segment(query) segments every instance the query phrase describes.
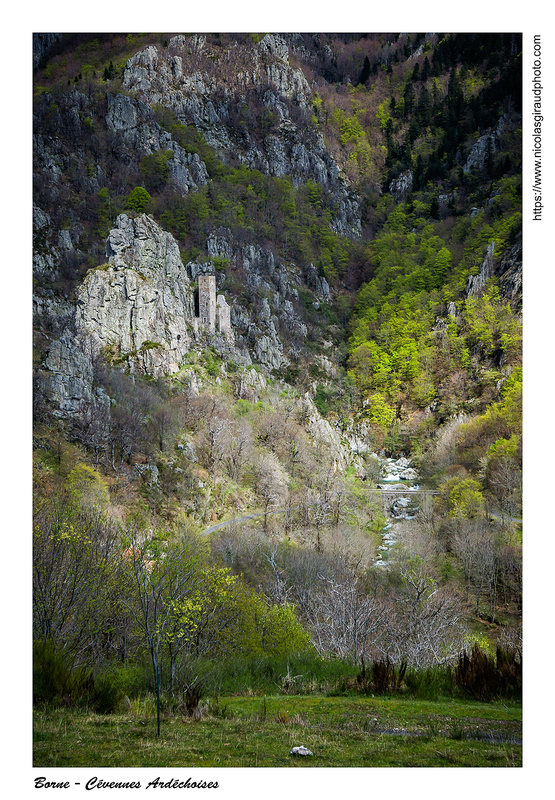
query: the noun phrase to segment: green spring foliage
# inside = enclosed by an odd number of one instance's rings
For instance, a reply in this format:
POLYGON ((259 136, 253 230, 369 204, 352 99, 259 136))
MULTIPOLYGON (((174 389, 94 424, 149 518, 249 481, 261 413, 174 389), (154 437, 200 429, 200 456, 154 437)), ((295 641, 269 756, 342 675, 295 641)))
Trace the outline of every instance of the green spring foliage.
MULTIPOLYGON (((417 406, 424 407, 433 399, 441 383, 453 372, 470 370, 473 356, 483 363, 489 359, 498 364, 518 364, 521 348, 521 322, 507 301, 502 298, 493 278, 481 296, 465 296, 464 291, 470 263, 480 263, 485 253, 484 243, 492 233, 492 226, 479 220, 473 223, 455 224, 450 228, 415 217, 417 210, 407 213, 407 203, 398 205, 389 215, 386 223, 367 249, 367 257, 373 268, 373 278, 359 290, 350 322, 351 335, 348 368, 363 398, 377 391, 392 402, 402 394, 417 406), (445 313, 450 302, 456 309, 455 313, 445 313)), ((511 240, 512 214, 501 219, 496 229, 499 241, 505 247, 511 240), (502 229, 509 238, 503 238, 502 229)))
MULTIPOLYGON (((36 186, 37 205, 52 213, 53 230, 73 224, 82 232, 79 248, 96 268, 104 257, 104 240, 119 212, 148 213, 175 236, 183 253, 196 258, 204 250, 207 233, 223 225, 240 241, 262 244, 283 261, 307 267, 311 262, 332 286, 333 304, 317 304, 308 286, 297 293, 306 322, 324 332, 344 358, 333 381, 313 363, 303 380, 314 387, 314 403, 323 416, 365 417, 372 446, 414 453, 438 424, 460 410, 474 414, 449 452, 450 463, 438 465, 442 489, 435 510, 444 523, 459 527, 481 524, 492 496, 504 514, 517 508, 522 422, 521 322, 504 297, 494 276, 479 296, 466 296, 467 278, 477 274, 491 242, 497 263, 518 240, 522 223, 519 131, 511 113, 520 108, 520 51, 518 35, 449 35, 331 39, 340 56, 333 64, 313 62, 315 78, 325 77, 312 101, 311 118, 292 106, 302 124, 317 128, 362 201, 363 234, 357 241, 337 234, 331 227, 338 209, 333 194, 312 178, 300 184, 220 159, 198 129, 182 124, 168 108, 154 108, 156 120, 180 147, 204 161, 210 183, 183 196, 171 185, 172 150, 143 155, 121 140, 117 150, 104 122, 107 92, 119 92, 126 58, 149 43, 167 47, 167 35, 66 35, 59 52, 42 71, 35 93, 37 129, 46 137, 65 136, 69 166, 59 177, 65 208, 49 208, 50 184, 40 174, 36 186), (465 172, 462 164, 476 140, 506 114, 509 120, 480 168, 465 172), (65 80, 87 95, 89 106, 75 126, 65 80), (398 203, 390 193, 390 182, 411 170, 412 190, 398 203), (404 427, 411 415, 425 419, 417 433, 404 427), (346 75, 360 76, 357 87, 344 83, 346 75), (95 178, 102 173, 107 183, 100 188, 95 178)), ((164 544, 173 534, 170 511, 188 502, 199 512, 222 513, 227 489, 252 501, 255 479, 252 456, 241 461, 243 450, 213 449, 208 432, 190 425, 186 437, 195 443, 200 461, 193 469, 184 456, 175 469, 160 458, 174 440, 178 405, 149 394, 140 381, 126 387, 121 379, 120 393, 108 386, 113 405, 111 439, 96 451, 116 472, 145 454, 158 456, 159 488, 143 474, 139 495, 154 517, 164 509, 168 529, 158 530, 141 577, 153 592, 158 578, 165 594, 165 627, 157 623, 164 682, 175 663, 176 651, 221 662, 233 658, 271 672, 270 662, 307 649, 308 639, 291 605, 273 605, 252 587, 260 584, 212 564, 201 547, 187 577, 191 590, 175 599, 164 582, 164 544), (215 455, 219 455, 221 475, 214 475, 215 455)), ((138 624, 140 599, 121 560, 121 530, 104 518, 108 486, 91 467, 71 465, 62 493, 37 505, 35 580, 52 591, 35 592, 35 634, 70 650, 83 646, 94 653, 141 663, 149 655, 138 624)), ((291 491, 311 486, 318 471, 304 438, 262 404, 238 398, 231 413, 273 452, 271 464, 288 467, 291 491)), ((260 143, 279 126, 276 112, 251 98, 232 109, 236 135, 247 129, 260 143)), ((71 692, 71 666, 46 648, 38 663, 48 664, 54 688, 40 690, 56 701, 71 692)), ((107 709, 115 704, 124 677, 95 682, 98 706, 107 709)), ((225 374, 223 359, 208 349, 198 365, 209 380, 225 374)), ((215 265, 236 291, 241 294, 241 283, 223 259, 215 265)), ((302 384, 301 359, 279 376, 302 384)), ((385 520, 373 512, 365 524, 376 536, 385 520)), ((359 524, 368 502, 362 499, 348 514, 359 524)), ((79 280, 79 270, 69 261, 63 280, 79 280)), ((34 245, 47 253, 47 235, 41 231, 34 245)), ((389 667, 382 667, 382 686, 391 686, 389 667)), ((415 688, 420 682, 409 670, 403 678, 415 688)), ((224 46, 220 35, 213 34, 207 42, 224 46)), ((186 669, 174 684, 186 686, 186 669)), ((277 468, 273 478, 279 490, 282 476, 277 468)), ((309 335, 305 356, 317 343, 309 335)))

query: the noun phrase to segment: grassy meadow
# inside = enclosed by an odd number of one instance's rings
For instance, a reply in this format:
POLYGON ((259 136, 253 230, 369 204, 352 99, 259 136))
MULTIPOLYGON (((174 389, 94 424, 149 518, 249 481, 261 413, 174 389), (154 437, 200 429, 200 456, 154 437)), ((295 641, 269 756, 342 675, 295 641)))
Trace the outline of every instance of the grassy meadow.
POLYGON ((126 713, 102 715, 85 710, 54 709, 35 712, 34 761, 36 767, 363 767, 522 767, 522 714, 520 705, 508 703, 485 703, 457 700, 424 701, 403 698, 298 696, 240 696, 222 697, 208 700, 199 719, 165 711, 161 725, 161 735, 157 736, 154 698, 133 701, 126 713), (303 757, 290 756, 291 748, 302 744, 309 748, 314 755, 303 757))

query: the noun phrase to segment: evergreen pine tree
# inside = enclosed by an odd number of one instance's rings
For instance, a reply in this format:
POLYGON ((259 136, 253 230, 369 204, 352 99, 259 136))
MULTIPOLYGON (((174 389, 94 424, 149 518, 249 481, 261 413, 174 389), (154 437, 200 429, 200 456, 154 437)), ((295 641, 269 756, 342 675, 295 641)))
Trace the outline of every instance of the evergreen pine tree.
POLYGON ((429 92, 426 86, 424 85, 420 93, 417 106, 417 113, 420 124, 424 127, 426 127, 430 124, 431 118, 431 100, 429 92))
POLYGON ((365 56, 364 61, 363 67, 358 81, 358 85, 366 83, 370 76, 371 72, 370 62, 369 61, 368 56, 365 56))
POLYGON ((483 172, 485 177, 489 178, 493 177, 494 171, 494 150, 492 138, 493 137, 489 136, 486 143, 486 149, 485 153, 484 162, 483 172))
POLYGON ((453 67, 450 74, 448 86, 447 99, 447 104, 451 117, 457 119, 461 116, 464 110, 464 97, 458 73, 455 67, 453 67))
POLYGON ((423 158, 421 154, 417 154, 416 162, 413 177, 413 187, 415 191, 422 189, 424 185, 424 173, 425 171, 423 158))
POLYGON ((415 94, 414 89, 412 83, 408 82, 405 88, 403 97, 404 101, 405 117, 411 114, 413 110, 414 106, 415 94))

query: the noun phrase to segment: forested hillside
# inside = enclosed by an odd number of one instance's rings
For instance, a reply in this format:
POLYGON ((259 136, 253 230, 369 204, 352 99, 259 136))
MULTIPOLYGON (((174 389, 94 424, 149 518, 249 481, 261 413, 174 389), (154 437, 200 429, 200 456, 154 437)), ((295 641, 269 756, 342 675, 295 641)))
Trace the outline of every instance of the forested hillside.
MULTIPOLYGON (((455 666, 463 651, 521 654, 522 251, 521 42, 520 34, 101 34, 34 34, 33 110, 34 626, 37 702, 85 697, 99 708, 149 689, 186 697, 192 714, 204 686, 222 679, 220 666, 298 656, 361 666, 376 662, 412 669, 455 666), (203 276, 215 276, 214 321, 205 321, 203 276)), ((276 678, 289 690, 289 667, 276 678)))

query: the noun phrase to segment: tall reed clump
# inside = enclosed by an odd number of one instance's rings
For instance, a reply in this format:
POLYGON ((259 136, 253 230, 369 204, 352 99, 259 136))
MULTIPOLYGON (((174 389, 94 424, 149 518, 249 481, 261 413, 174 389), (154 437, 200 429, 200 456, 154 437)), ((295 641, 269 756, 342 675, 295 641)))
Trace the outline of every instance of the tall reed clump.
POLYGON ((366 694, 388 694, 399 693, 402 689, 404 677, 407 670, 407 662, 403 661, 397 666, 387 658, 375 661, 367 668, 363 658, 361 664, 361 671, 356 678, 356 687, 359 692, 366 694))
POLYGON ((322 658, 309 651, 277 656, 256 656, 244 659, 237 658, 224 660, 212 664, 208 678, 208 692, 222 695, 243 693, 248 694, 310 694, 330 691, 343 676, 355 677, 357 670, 356 664, 351 661, 334 658, 322 658))
POLYGON ((82 666, 74 668, 73 661, 65 651, 56 647, 51 640, 38 640, 33 643, 33 705, 75 705, 89 695, 94 685, 94 679, 91 671, 82 666))
POLYGON ((495 657, 488 655, 475 644, 470 655, 465 651, 460 654, 454 673, 454 680, 458 689, 465 695, 484 702, 488 702, 501 697, 518 700, 522 698, 522 655, 517 651, 510 651, 497 646, 495 657))

